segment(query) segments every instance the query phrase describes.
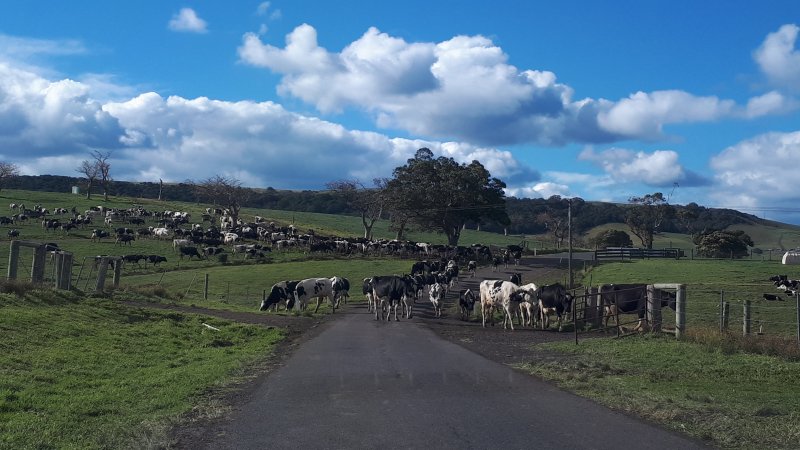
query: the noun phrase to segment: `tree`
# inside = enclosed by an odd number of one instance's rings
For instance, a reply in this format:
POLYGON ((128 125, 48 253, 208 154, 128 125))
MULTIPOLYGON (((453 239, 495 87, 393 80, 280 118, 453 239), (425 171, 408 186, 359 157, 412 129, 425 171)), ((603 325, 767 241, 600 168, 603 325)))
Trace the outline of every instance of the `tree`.
POLYGON ((386 183, 388 206, 392 212, 392 218, 398 217, 407 218, 408 222, 422 230, 437 231, 446 235, 450 245, 457 245, 462 229, 467 221, 477 222, 482 219, 492 220, 507 226, 509 219, 505 209, 504 182, 494 177, 477 161, 467 164, 459 164, 453 158, 441 157, 434 159, 432 151, 421 147, 405 166, 397 167, 393 173, 393 178, 386 183))
POLYGON ((631 197, 628 202, 635 205, 628 210, 626 216, 626 223, 630 228, 633 234, 639 238, 643 246, 652 250, 654 236, 659 230, 665 220, 670 218, 674 212, 672 206, 668 204, 662 193, 657 192, 653 194, 648 194, 642 197, 631 197))
POLYGON ((84 160, 81 164, 76 170, 86 178, 86 195, 87 201, 91 199, 92 188, 95 181, 99 175, 99 168, 95 162, 84 160))
POLYGON ((718 230, 714 231, 706 231, 693 235, 693 241, 697 247, 698 255, 703 256, 716 258, 735 257, 742 257, 748 255, 748 247, 753 247, 754 244, 750 236, 741 230, 718 230))
POLYGON ((633 244, 629 234, 621 230, 609 229, 600 233, 593 239, 594 243, 597 248, 616 247, 632 247, 633 244))
POLYGON ((354 210, 360 214, 364 231, 364 238, 368 239, 372 239, 372 230, 375 223, 380 217, 382 213, 384 203, 382 183, 386 183, 379 179, 374 179, 375 188, 371 189, 367 189, 360 181, 354 180, 340 180, 327 183, 328 189, 336 193, 343 198, 348 207, 354 210))
POLYGON ((188 181, 195 187, 198 197, 206 199, 215 205, 226 209, 227 213, 231 218, 231 222, 235 225, 238 224, 241 207, 247 202, 252 195, 252 190, 243 188, 240 181, 234 178, 226 177, 220 175, 216 175, 199 182, 188 181))
POLYGON ((19 168, 15 164, 8 162, 0 161, 0 191, 7 184, 5 183, 15 177, 19 176, 19 168))
POLYGON ((108 201, 108 195, 110 183, 113 181, 110 175, 110 164, 107 160, 111 157, 111 152, 104 153, 96 150, 91 153, 97 167, 101 185, 103 190, 104 201, 108 201))

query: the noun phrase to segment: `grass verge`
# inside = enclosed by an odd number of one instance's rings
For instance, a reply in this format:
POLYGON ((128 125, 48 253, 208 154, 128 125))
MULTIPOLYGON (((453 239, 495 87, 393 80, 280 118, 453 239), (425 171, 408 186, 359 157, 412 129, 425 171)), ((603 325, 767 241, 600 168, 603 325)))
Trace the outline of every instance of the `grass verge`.
POLYGON ((533 360, 518 367, 537 376, 555 382, 562 387, 612 408, 639 416, 723 448, 796 448, 800 438, 800 362, 769 356, 738 352, 716 346, 676 340, 667 336, 643 335, 619 339, 588 339, 577 345, 570 343, 541 344, 541 348, 571 355, 553 362, 539 363, 533 360))
POLYGON ((103 299, 80 299, 73 294, 35 289, 22 298, 9 294, 0 294, 0 402, 0 448, 139 448, 164 446, 170 422, 193 407, 201 396, 210 390, 224 385, 249 365, 263 358, 282 336, 281 330, 239 324, 209 317, 125 307, 103 299), (219 332, 206 327, 204 323, 216 327, 219 332))

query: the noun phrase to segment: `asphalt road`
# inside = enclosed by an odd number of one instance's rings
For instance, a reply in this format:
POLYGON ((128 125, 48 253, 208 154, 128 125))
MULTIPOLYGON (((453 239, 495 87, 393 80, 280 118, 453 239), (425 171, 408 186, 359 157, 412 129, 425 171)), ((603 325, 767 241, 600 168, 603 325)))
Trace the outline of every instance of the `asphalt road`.
POLYGON ((366 449, 371 448, 546 449, 678 449, 703 448, 698 443, 610 410, 482 357, 456 344, 442 340, 418 321, 378 322, 361 308, 328 322, 318 335, 298 348, 283 366, 274 371, 241 407, 217 429, 207 431, 205 443, 193 443, 191 448, 234 449, 366 449))

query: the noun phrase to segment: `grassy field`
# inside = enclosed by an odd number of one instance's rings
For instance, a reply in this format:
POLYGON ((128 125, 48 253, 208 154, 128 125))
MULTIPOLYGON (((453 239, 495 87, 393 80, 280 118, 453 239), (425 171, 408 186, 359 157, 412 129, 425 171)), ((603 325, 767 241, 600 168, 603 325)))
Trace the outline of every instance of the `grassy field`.
MULTIPOLYGON (((180 260, 173 252, 171 242, 143 239, 123 248, 110 241, 90 241, 91 227, 66 236, 45 232, 37 220, 19 227, 22 239, 56 243, 76 256, 73 277, 77 289, 92 291, 95 255, 152 254, 167 255, 168 261, 159 267, 130 265, 124 268, 121 289, 111 294, 113 299, 83 298, 77 293, 39 291, 24 298, 0 294, 0 448, 67 448, 143 447, 161 439, 170 421, 193 406, 204 392, 231 381, 243 368, 265 357, 282 332, 202 317, 120 306, 119 299, 138 299, 238 311, 255 311, 264 291, 279 280, 338 275, 351 279, 351 296, 361 302, 360 281, 367 276, 409 272, 411 261, 391 258, 331 257, 310 256, 298 251, 274 252, 258 263, 229 255, 227 264, 216 260, 180 260), (209 299, 203 299, 203 281, 209 275, 209 299), (221 328, 220 332, 207 331, 202 322, 221 328)), ((742 352, 732 345, 706 345, 649 335, 631 338, 582 340, 580 345, 552 345, 547 349, 573 355, 554 364, 526 364, 525 369, 621 410, 635 413, 727 448, 797 448, 800 370, 797 361, 742 352)), ((794 302, 764 302, 762 293, 777 293, 767 278, 779 273, 800 279, 800 274, 779 264, 777 250, 773 260, 651 260, 602 264, 581 274, 584 284, 637 282, 686 283, 688 333, 706 333, 718 325, 720 299, 731 302, 730 332, 740 331, 743 301, 752 302, 754 338, 794 336, 794 302)), ((139 204, 152 211, 188 211, 198 218, 206 205, 124 198, 86 200, 82 195, 3 190, 0 202, 83 209, 96 205, 124 208, 139 204)), ((245 209, 245 218, 256 214, 277 222, 332 235, 359 236, 364 233, 359 218, 321 214, 245 209)), ((800 246, 797 227, 759 227, 748 230, 759 248, 775 248, 800 246)), ((523 238, 536 249, 546 249, 548 240, 464 230, 460 244, 518 244, 523 238)), ((662 234, 656 239, 656 247, 692 248, 689 236, 662 234)), ((444 244, 444 237, 433 233, 411 233, 410 239, 444 244)), ((23 251, 19 277, 29 275, 31 255, 23 251)), ((394 238, 384 220, 376 224, 376 237, 394 238)), ((0 255, 7 254, 10 242, 0 227, 0 255)), ((0 257, 0 273, 7 271, 7 258, 0 257)))
POLYGON ((572 343, 546 344, 543 348, 572 356, 547 363, 533 362, 519 366, 524 370, 553 382, 564 388, 595 400, 614 409, 641 417, 723 448, 740 449, 793 449, 800 443, 800 362, 773 357, 721 350, 717 347, 679 341, 663 336, 645 335, 621 339, 594 339, 582 341, 578 347, 572 343))
POLYGON ((209 388, 227 383, 251 363, 263 357, 282 336, 281 330, 238 324, 208 317, 125 307, 103 299, 82 299, 68 292, 34 291, 24 298, 0 294, 0 422, 0 448, 139 448, 163 445, 169 423, 198 404, 199 399, 209 388), (203 323, 217 327, 219 331, 209 330, 203 323))
MULTIPOLYGON (((176 303, 239 311, 256 311, 259 305, 265 289, 268 293, 271 286, 278 281, 303 278, 340 276, 348 278, 351 283, 351 298, 355 301, 364 301, 360 291, 363 278, 379 275, 401 274, 410 272, 411 262, 407 260, 393 259, 379 259, 352 258, 323 260, 291 261, 282 263, 222 266, 166 272, 162 275, 158 273, 124 277, 122 287, 147 287, 159 284, 174 294, 169 300, 176 303), (209 293, 207 301, 203 299, 203 287, 206 273, 209 277, 209 293)), ((328 312, 327 303, 320 312, 328 312)))
MULTIPOLYGON (((754 332, 761 332, 767 335, 792 336, 797 334, 796 303, 794 297, 788 297, 777 291, 768 278, 776 274, 786 274, 795 279, 800 278, 800 268, 790 270, 776 261, 730 260, 657 260, 653 259, 600 264, 583 274, 583 284, 594 286, 607 283, 681 283, 687 285, 687 328, 698 327, 717 327, 719 323, 720 300, 730 302, 729 328, 733 331, 742 331, 744 304, 748 299, 751 303, 752 318, 751 327, 754 332), (762 298, 764 293, 780 295, 781 301, 767 301, 762 298)), ((664 318, 667 324, 674 323, 674 314, 668 314, 665 309, 664 318)))

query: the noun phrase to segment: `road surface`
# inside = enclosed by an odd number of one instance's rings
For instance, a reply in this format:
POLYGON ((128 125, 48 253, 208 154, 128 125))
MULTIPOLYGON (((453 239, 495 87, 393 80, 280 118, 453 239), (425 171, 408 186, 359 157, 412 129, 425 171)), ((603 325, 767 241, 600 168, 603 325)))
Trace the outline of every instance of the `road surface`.
POLYGON ((682 449, 703 448, 702 444, 608 409, 490 360, 437 336, 418 319, 379 323, 362 308, 346 310, 337 319, 326 322, 322 331, 295 351, 282 367, 275 370, 227 420, 206 431, 200 442, 180 443, 188 448, 233 449, 421 449, 529 449, 536 448, 559 449, 682 449))

